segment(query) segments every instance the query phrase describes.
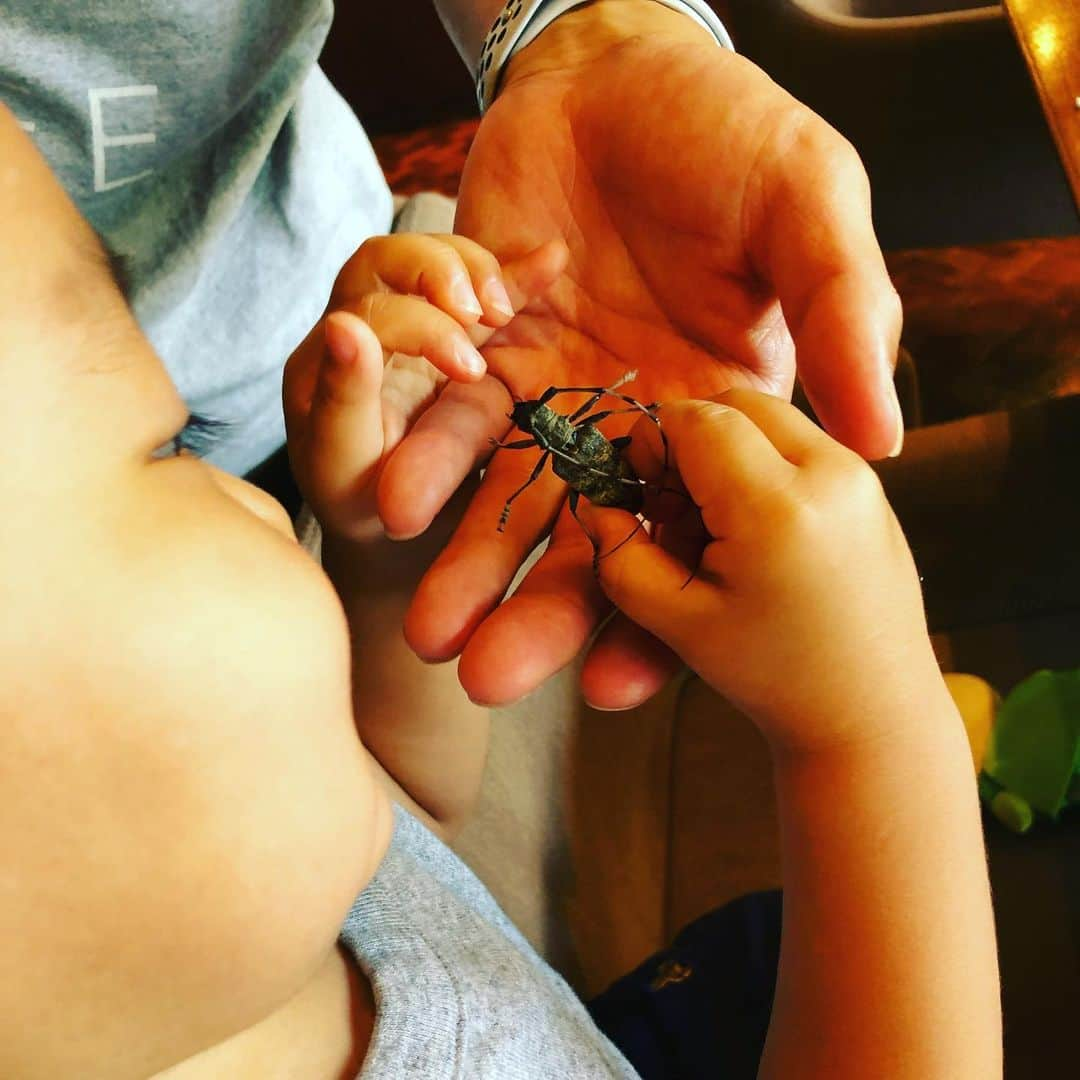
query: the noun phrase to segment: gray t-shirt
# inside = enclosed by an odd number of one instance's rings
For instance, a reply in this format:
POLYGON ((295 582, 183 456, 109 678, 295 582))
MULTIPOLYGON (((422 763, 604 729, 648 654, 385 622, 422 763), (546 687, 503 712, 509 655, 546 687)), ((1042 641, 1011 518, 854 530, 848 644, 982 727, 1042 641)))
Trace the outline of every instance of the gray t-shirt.
POLYGON ((87 219, 129 265, 132 307, 191 409, 230 423, 209 460, 236 473, 246 472, 284 440, 280 399, 282 363, 318 318, 340 265, 367 236, 390 229, 391 199, 371 148, 355 117, 315 64, 332 19, 332 0, 4 0, 0 5, 0 97, 34 139, 87 219))
POLYGON ((632 1080, 639 1075, 597 1028, 570 987, 540 959, 483 886, 454 853, 400 807, 395 807, 394 835, 387 856, 348 914, 340 938, 372 983, 376 1001, 376 1025, 359 1080, 611 1080, 632 1080))

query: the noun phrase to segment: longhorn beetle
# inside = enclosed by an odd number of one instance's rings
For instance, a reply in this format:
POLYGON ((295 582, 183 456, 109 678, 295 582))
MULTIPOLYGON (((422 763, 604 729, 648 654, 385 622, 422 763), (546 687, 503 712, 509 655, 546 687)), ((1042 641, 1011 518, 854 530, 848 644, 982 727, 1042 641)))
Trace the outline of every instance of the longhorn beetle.
MULTIPOLYGON (((595 505, 621 508, 635 514, 641 512, 647 483, 637 477, 621 453, 631 441, 630 435, 608 440, 595 425, 602 420, 617 413, 639 412, 651 418, 660 431, 666 466, 667 442, 656 414, 658 403, 646 405, 616 390, 636 377, 637 370, 626 373, 609 387, 550 387, 538 399, 517 401, 509 418, 518 429, 528 434, 529 438, 510 442, 490 441, 502 449, 520 450, 539 446, 543 452, 528 479, 508 497, 500 516, 497 531, 504 532, 514 501, 539 478, 550 458, 553 472, 570 486, 569 503, 571 512, 577 519, 577 507, 581 494, 595 505), (565 393, 587 393, 592 396, 570 415, 557 412, 547 404, 557 396, 565 393), (625 403, 624 407, 591 412, 605 395, 625 403)), ((632 535, 642 527, 640 522, 632 535)))

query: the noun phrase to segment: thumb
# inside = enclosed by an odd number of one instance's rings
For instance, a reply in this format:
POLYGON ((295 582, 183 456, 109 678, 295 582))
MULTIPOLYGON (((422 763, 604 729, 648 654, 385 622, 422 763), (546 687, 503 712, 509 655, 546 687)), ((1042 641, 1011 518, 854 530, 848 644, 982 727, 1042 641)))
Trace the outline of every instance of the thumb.
POLYGON ((381 344, 367 323, 348 312, 336 311, 323 320, 325 345, 308 419, 305 461, 313 502, 329 510, 333 519, 349 518, 351 506, 370 490, 382 457, 384 445, 381 397, 384 358, 381 344))
POLYGON ((716 621, 722 599, 717 588, 696 575, 685 563, 653 541, 639 525, 637 519, 627 512, 594 507, 582 500, 577 513, 589 534, 597 554, 597 571, 600 585, 611 601, 631 619, 665 643, 693 667, 694 645, 708 639, 710 624, 716 621))
POLYGON ((866 458, 878 458, 898 453, 903 439, 903 424, 892 378, 901 331, 902 310, 872 226, 869 181, 856 153, 843 139, 817 118, 811 119, 794 157, 790 153, 767 159, 775 165, 760 181, 768 193, 761 203, 759 220, 751 224, 752 239, 765 275, 776 290, 794 340, 800 379, 817 416, 833 437, 866 458))

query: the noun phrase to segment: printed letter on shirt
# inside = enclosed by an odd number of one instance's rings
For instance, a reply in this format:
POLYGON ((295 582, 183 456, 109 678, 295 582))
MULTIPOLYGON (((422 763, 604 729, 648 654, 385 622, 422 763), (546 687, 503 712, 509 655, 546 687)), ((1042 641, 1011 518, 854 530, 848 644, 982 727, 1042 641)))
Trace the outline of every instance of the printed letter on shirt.
POLYGON ((107 179, 106 152, 110 148, 152 144, 157 140, 154 132, 142 132, 126 134, 110 134, 106 131, 102 103, 134 98, 157 97, 158 87, 151 84, 108 88, 92 88, 88 90, 90 109, 94 174, 94 191, 98 193, 105 192, 136 181, 149 175, 155 170, 145 169, 136 173, 111 179, 107 179))

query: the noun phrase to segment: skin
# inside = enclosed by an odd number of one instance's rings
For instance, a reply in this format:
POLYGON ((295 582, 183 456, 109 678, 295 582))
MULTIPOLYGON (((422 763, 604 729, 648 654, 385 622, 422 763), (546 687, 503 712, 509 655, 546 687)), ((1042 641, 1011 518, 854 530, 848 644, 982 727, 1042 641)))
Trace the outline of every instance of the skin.
MULTIPOLYGON (((10 507, 0 532, 4 564, 28 570, 5 578, 2 739, 5 956, 0 989, 0 1074, 14 1077, 339 1078, 359 1071, 375 1020, 371 988, 334 945, 343 913, 379 863, 388 841, 389 791, 444 832, 458 823, 478 779, 485 722, 434 673, 398 677, 395 624, 429 550, 396 546, 375 534, 374 498, 399 403, 383 380, 385 355, 412 333, 412 308, 368 302, 400 261, 436 252, 405 237, 350 277, 360 311, 333 310, 323 322, 312 387, 289 398, 297 466, 330 526, 330 558, 360 569, 333 582, 296 546, 280 508, 260 492, 189 457, 156 457, 182 424, 186 410, 109 277, 101 250, 12 118, 0 109, 0 215, 16 258, 0 261, 0 404, 7 444, 0 485, 10 507), (350 677, 375 706, 354 721, 350 677), (341 490, 334 469, 347 448, 342 475, 364 479, 341 490)), ((727 530, 704 572, 686 591, 673 586, 671 555, 638 537, 601 565, 612 598, 756 716, 773 745, 784 826, 786 905, 781 981, 764 1076, 988 1077, 1001 1073, 991 918, 967 748, 931 661, 909 559, 889 514, 853 458, 773 399, 749 395, 727 400, 743 412, 674 404, 665 422, 675 466, 710 526, 727 530), (789 637, 791 688, 777 701, 763 691, 789 637), (725 642, 733 633, 767 645, 732 667, 725 642), (711 633, 686 636, 704 618, 711 633)), ((559 269, 559 249, 541 249, 501 275, 514 307, 526 304, 559 269)), ((659 460, 649 422, 634 461, 643 476, 659 460)), ((588 519, 600 541, 628 523, 618 514, 588 519)), ((459 327, 474 320, 430 301, 459 327)))
MULTIPOLYGON (((0 394, 7 466, 0 478, 9 514, 0 533, 4 564, 27 569, 5 579, 3 782, 5 964, 0 984, 0 1074, 21 1077, 337 1077, 358 1070, 375 1017, 370 988, 334 946, 343 913, 377 866, 389 839, 389 791, 442 831, 455 827, 475 790, 486 723, 437 679, 378 680, 400 653, 360 645, 390 637, 430 551, 418 544, 414 561, 379 537, 358 507, 377 506, 399 536, 441 508, 394 497, 435 459, 467 473, 514 380, 482 378, 470 394, 443 390, 418 413, 393 378, 376 406, 383 355, 376 305, 327 318, 314 391, 297 405, 300 470, 331 527, 327 557, 338 587, 297 548, 280 508, 253 489, 190 458, 155 456, 182 425, 186 410, 109 277, 100 248, 11 116, 0 107, 0 214, 6 242, 0 272, 0 394), (362 444, 335 473, 341 416, 381 413, 382 445, 362 444), (358 741, 352 689, 370 681, 374 707, 358 741), (464 748, 452 771, 431 769, 431 754, 458 740, 464 748), (390 707, 401 703, 418 724, 395 731, 390 707), (445 728, 423 720, 448 703, 445 728), (354 589, 373 600, 366 625, 354 589), (384 446, 409 431, 388 458, 384 446)), ((958 1043, 994 1048, 984 914, 974 883, 970 812, 932 844, 887 874, 873 856, 881 818, 864 812, 870 785, 896 807, 910 788, 914 750, 946 765, 919 772, 930 807, 961 811, 946 795, 964 791, 951 754, 918 731, 912 742, 890 741, 887 761, 868 756, 779 756, 794 887, 809 898, 793 905, 771 1069, 790 1077, 800 1050, 799 1016, 825 1025, 818 1074, 850 1047, 828 1023, 870 988, 894 1027, 847 1059, 867 1063, 881 1046, 915 1047, 936 1022, 952 1035, 911 1059, 934 1067, 912 1075, 957 1076, 958 1043), (873 980, 847 969, 835 995, 811 1011, 821 979, 807 960, 816 937, 841 934, 821 872, 867 886, 874 921, 847 907, 873 980), (889 997, 884 960, 929 928, 902 995, 889 997), (970 958, 942 976, 957 924, 971 925, 970 958), (851 804, 851 829, 821 817, 822 790, 851 804), (925 884, 959 866, 935 922, 925 884), (949 1020, 918 1013, 911 997, 925 989, 949 1020)), ((782 300, 784 319, 737 274, 718 291, 741 330, 704 329, 708 357, 731 339, 730 375, 791 384, 784 326, 798 343, 827 340, 841 358, 837 408, 867 436, 859 450, 878 454, 892 437, 880 384, 897 318, 874 304, 876 268, 847 257, 867 250, 865 206, 851 205, 850 173, 812 137, 779 142, 791 155, 744 180, 746 206, 793 162, 818 163, 844 190, 828 192, 780 231, 824 254, 827 273, 803 252, 792 263, 811 273, 805 312, 768 257, 753 266, 782 300), (829 238, 843 237, 845 268, 858 263, 869 294, 846 295, 856 277, 829 263, 829 238)), ((526 181, 512 170, 522 126, 540 120, 571 89, 573 124, 619 168, 600 182, 608 203, 640 158, 605 125, 587 87, 622 57, 643 73, 678 50, 677 71, 742 72, 649 5, 602 1, 559 24, 588 34, 548 33, 519 60, 506 88, 521 110, 512 136, 509 105, 490 113, 463 194, 463 224, 473 235, 498 227, 504 262, 544 249, 509 206, 526 181), (657 49, 647 57, 633 35, 648 30, 657 49)), ((564 344, 574 371, 597 372, 641 347, 628 332, 644 324, 692 386, 703 368, 689 361, 676 299, 649 308, 647 272, 626 273, 628 225, 605 227, 599 198, 556 198, 577 159, 553 152, 548 205, 568 241, 569 259, 553 246, 523 278, 521 325, 500 323, 494 297, 474 278, 481 319, 448 305, 456 322, 484 321, 506 337, 486 342, 489 369, 518 356, 537 361, 536 384, 563 381, 552 341, 564 344), (557 263, 556 284, 540 298, 539 283, 557 263), (582 270, 583 235, 590 243, 592 273, 582 270)), ((559 617, 581 639, 599 610, 582 533, 562 531, 517 615, 559 617)), ((594 652, 594 674, 633 674, 633 694, 645 694, 670 658, 623 627, 594 652)), ((484 701, 516 695, 559 661, 549 638, 537 638, 538 666, 521 663, 522 646, 503 634, 516 684, 470 691, 484 701)), ((477 626, 493 592, 490 579, 461 583, 461 562, 447 583, 477 626)), ((688 245, 689 287, 703 280, 715 235, 688 245)), ((910 807, 893 820, 902 837, 928 831, 910 807)), ((662 253, 654 249, 630 261, 655 270, 662 253)), ((549 514, 539 509, 522 531, 539 532, 549 514)), ((678 390, 682 374, 642 388, 678 390)), ((658 78, 669 101, 687 87, 658 78)), ((517 476, 492 468, 490 489, 517 476)), ((667 148, 652 145, 642 160, 656 164, 667 148)), ((678 176, 652 171, 652 191, 678 176)), ((493 565, 505 577, 516 552, 493 565)))
POLYGON ((7 441, 0 490, 9 508, 0 530, 5 574, 0 739, 5 947, 0 992, 0 1076, 146 1077, 256 1026, 281 1040, 288 1011, 310 1006, 313 996, 340 1003, 316 1028, 324 1048, 299 1048, 302 1060, 343 1062, 365 1029, 325 986, 349 982, 335 943, 342 916, 380 860, 389 838, 389 803, 352 722, 348 641, 342 604, 326 576, 297 545, 284 511, 261 492, 190 457, 155 457, 182 425, 188 412, 124 304, 97 243, 11 115, 0 107, 0 213, 6 244, 0 272, 0 413, 7 441))
MULTIPOLYGON (((788 397, 797 370, 823 421, 838 439, 868 458, 896 451, 902 434, 890 377, 900 331, 900 308, 872 230, 866 176, 851 145, 747 61, 722 49, 694 22, 650 0, 598 0, 562 17, 512 60, 495 103, 483 119, 463 176, 456 228, 506 259, 562 236, 570 252, 565 271, 550 291, 486 346, 487 367, 520 398, 535 397, 549 385, 607 385, 629 368, 641 372, 630 391, 642 401, 711 395, 737 385, 788 397)), ((538 484, 503 536, 494 531, 501 501, 529 475, 531 454, 497 453, 463 523, 421 584, 406 620, 408 642, 427 661, 460 657, 459 675, 471 698, 498 705, 523 697, 578 654, 610 607, 589 573, 590 548, 564 510, 565 488, 554 481, 538 484), (513 598, 499 603, 524 557, 554 524, 551 546, 513 598)), ((380 490, 379 510, 393 534, 416 535, 507 427, 501 408, 477 392, 432 404, 419 440, 406 439, 380 490), (408 486, 419 459, 439 459, 442 472, 421 492, 408 486), (464 434, 459 417, 467 408, 476 418, 464 434)), ((618 617, 592 645, 582 678, 586 699, 600 707, 621 708, 640 703, 658 689, 677 664, 669 649, 618 617)), ((467 59, 476 56, 476 28, 491 14, 484 5, 444 0, 437 5, 467 59)))
MULTIPOLYGON (((166 453, 188 413, 111 278, 103 251, 12 116, 0 107, 0 216, 7 246, 0 267, 0 415, 7 442, 0 489, 14 513, 0 525, 0 552, 7 566, 27 569, 5 576, 0 739, 5 950, 0 988, 0 1075, 25 1080, 66 1075, 91 1078, 336 1078, 359 1071, 373 1026, 375 1005, 369 983, 335 944, 345 912, 380 863, 390 838, 390 799, 397 798, 443 837, 456 829, 476 792, 486 747, 487 721, 446 672, 420 664, 400 639, 401 617, 440 530, 405 548, 374 533, 372 484, 401 399, 380 397, 385 348, 368 324, 339 311, 345 334, 319 343, 311 391, 289 403, 296 458, 312 499, 327 516, 327 574, 299 548, 284 510, 261 491, 194 458, 166 453), (349 448, 345 505, 331 482, 345 447, 336 439, 359 419, 367 438, 349 448)), ((521 306, 557 272, 564 254, 550 247, 503 272, 487 252, 467 251, 482 294, 495 283, 521 306)), ((375 244, 350 268, 349 281, 371 296, 405 263, 426 261, 375 244)), ((394 329, 416 330, 408 306, 361 305, 392 349, 407 343, 394 329)), ((437 296, 450 297, 457 282, 434 265, 426 269, 437 296)))
MULTIPOLYGON (((975 786, 964 729, 936 667, 911 555, 872 470, 790 406, 756 391, 726 392, 717 402, 671 401, 662 407, 669 473, 656 424, 646 418, 635 425, 629 457, 638 475, 687 492, 698 512, 688 512, 686 499, 668 500, 667 540, 656 544, 624 513, 582 505, 582 516, 602 554, 599 584, 624 613, 652 633, 757 722, 772 748, 784 848, 785 923, 776 1007, 761 1072, 762 1077, 991 1077, 1001 1074, 1001 1024, 992 916, 975 786)), ((489 333, 464 316, 454 326, 434 279, 451 246, 472 262, 476 251, 448 238, 394 237, 378 251, 418 261, 403 283, 424 279, 430 295, 388 305, 371 302, 388 277, 364 259, 349 271, 348 304, 324 318, 322 354, 309 341, 290 363, 290 380, 301 404, 299 474, 317 476, 320 465, 366 479, 359 493, 317 483, 309 492, 341 533, 367 535, 378 523, 370 497, 401 444, 389 445, 384 432, 399 430, 385 360, 407 342, 437 358, 439 331, 489 333), (319 367, 309 411, 304 415, 301 371, 319 367), (310 435, 322 425, 329 429, 324 448, 310 435)), ((436 806, 436 785, 453 794, 448 771, 468 779, 467 754, 479 746, 475 729, 444 716, 414 727, 399 706, 378 753, 402 785, 436 806), (419 766, 428 757, 440 767, 429 774, 419 766)), ((558 272, 559 254, 541 249, 504 273, 515 308, 558 272)), ((408 689, 403 685, 384 697, 389 710, 408 689)))
MULTIPOLYGON (((423 440, 431 400, 463 400, 470 389, 506 413, 513 405, 502 383, 462 363, 531 300, 550 286, 565 265, 566 251, 560 243, 548 244, 502 267, 490 253, 461 236, 402 236, 372 238, 344 267, 335 285, 327 313, 286 364, 284 397, 290 456, 295 476, 323 526, 323 563, 343 600, 351 635, 358 732, 388 773, 392 795, 449 830, 460 824, 474 801, 481 777, 488 732, 488 711, 467 701, 452 664, 426 665, 412 652, 400 631, 415 584, 449 537, 475 485, 464 487, 430 530, 406 544, 387 538, 377 505, 389 471, 395 464, 407 430, 416 444, 423 440)), ((410 491, 423 491, 444 464, 436 455, 411 459, 416 471, 407 479, 410 491)), ((468 426, 473 414, 463 410, 462 425, 468 426)))
MULTIPOLYGON (((672 471, 665 481, 682 484, 693 500, 705 535, 684 560, 640 531, 620 546, 635 522, 626 512, 584 506, 581 514, 601 550, 600 583, 619 609, 659 637, 708 682, 753 718, 771 746, 780 819, 785 900, 777 992, 760 1077, 988 1078, 1002 1075, 1000 995, 991 904, 975 783, 964 729, 933 658, 912 558, 875 475, 858 457, 829 438, 789 404, 741 389, 708 401, 680 401, 662 409, 672 471)), ((645 420, 635 426, 631 459, 640 476, 660 479, 664 454, 654 425, 645 420)), ((680 531, 678 518, 663 527, 680 531)))

